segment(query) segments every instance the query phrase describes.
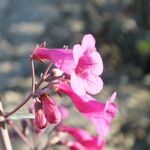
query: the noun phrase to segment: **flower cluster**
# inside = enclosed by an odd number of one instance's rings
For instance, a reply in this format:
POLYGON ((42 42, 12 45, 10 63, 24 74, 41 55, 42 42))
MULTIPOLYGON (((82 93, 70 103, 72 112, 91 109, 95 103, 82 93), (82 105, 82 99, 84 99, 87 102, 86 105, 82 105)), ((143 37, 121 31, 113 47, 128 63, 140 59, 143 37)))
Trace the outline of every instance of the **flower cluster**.
POLYGON ((35 60, 39 60, 43 62, 50 61, 55 66, 44 81, 48 82, 46 87, 42 89, 42 94, 37 94, 34 105, 35 111, 35 123, 37 127, 41 129, 45 128, 48 122, 51 124, 55 124, 61 123, 58 129, 58 132, 66 132, 75 139, 74 141, 68 140, 60 141, 65 145, 69 147, 73 150, 88 150, 86 149, 95 150, 103 150, 106 143, 104 139, 109 133, 112 121, 115 117, 118 111, 118 106, 115 101, 116 95, 115 91, 110 98, 104 103, 96 99, 91 96, 97 94, 102 90, 103 86, 103 82, 100 76, 103 71, 103 63, 100 54, 96 50, 95 44, 95 40, 93 36, 88 34, 83 37, 81 44, 75 44, 72 49, 61 48, 49 49, 45 47, 45 44, 40 45, 35 48, 32 54, 32 58, 35 60), (54 89, 54 91, 60 94, 63 93, 69 96, 74 105, 82 115, 86 117, 95 127, 98 133, 96 137, 92 136, 87 132, 81 129, 76 128, 63 125, 62 118, 63 118, 63 114, 53 98, 49 94, 46 89, 54 89), (50 80, 55 77, 52 81, 50 80))

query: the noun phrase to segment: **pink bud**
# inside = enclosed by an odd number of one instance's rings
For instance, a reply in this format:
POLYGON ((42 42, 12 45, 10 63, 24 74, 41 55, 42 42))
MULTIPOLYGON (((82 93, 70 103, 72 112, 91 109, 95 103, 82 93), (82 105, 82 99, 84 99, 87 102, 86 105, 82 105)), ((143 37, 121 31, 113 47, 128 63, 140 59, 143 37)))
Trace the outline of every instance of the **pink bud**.
POLYGON ((40 99, 42 101, 44 113, 46 118, 48 122, 52 124, 57 123, 59 123, 61 120, 61 113, 58 108, 55 102, 55 100, 51 98, 51 100, 48 96, 48 95, 45 94, 41 96, 40 99))
POLYGON ((38 102, 35 102, 34 106, 35 110, 35 118, 34 122, 35 120, 35 125, 40 129, 42 129, 46 127, 47 123, 47 121, 44 114, 42 107, 42 103, 38 102))

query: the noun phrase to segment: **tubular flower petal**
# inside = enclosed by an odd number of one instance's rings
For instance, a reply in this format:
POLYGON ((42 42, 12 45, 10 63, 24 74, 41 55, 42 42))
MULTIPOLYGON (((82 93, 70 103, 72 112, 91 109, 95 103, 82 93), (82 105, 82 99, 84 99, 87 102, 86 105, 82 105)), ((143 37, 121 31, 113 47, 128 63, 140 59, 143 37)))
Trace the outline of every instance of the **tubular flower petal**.
POLYGON ((35 125, 40 129, 44 129, 45 128, 47 124, 47 120, 46 119, 42 108, 42 104, 39 102, 35 102, 34 106, 35 112, 35 118, 34 122, 35 120, 35 125))
POLYGON ((63 125, 59 127, 59 131, 64 132, 66 132, 76 140, 72 141, 62 141, 62 143, 69 147, 70 147, 71 150, 104 150, 105 144, 106 146, 106 141, 104 139, 100 139, 97 137, 90 135, 90 133, 82 129, 78 128, 70 127, 63 125))
POLYGON ((83 96, 80 96, 73 91, 69 85, 64 83, 59 83, 61 84, 56 85, 58 91, 67 94, 71 99, 77 109, 86 117, 91 121, 96 128, 100 136, 103 137, 107 136, 108 132, 109 133, 112 120, 114 119, 118 111, 118 107, 116 103, 114 102, 115 96, 116 94, 114 93, 110 99, 109 101, 108 99, 106 103, 103 103, 93 98, 87 94, 83 96))
POLYGON ((72 51, 68 49, 67 50, 62 48, 63 49, 50 49, 43 47, 38 46, 38 47, 35 48, 32 54, 32 55, 34 59, 43 61, 44 60, 48 60, 52 61, 55 65, 57 67, 64 72, 68 74, 70 74, 74 67, 73 56, 72 51))
POLYGON ((56 104, 54 99, 50 98, 45 94, 43 95, 39 98, 42 102, 43 106, 43 110, 46 118, 48 122, 52 124, 57 123, 59 123, 61 120, 61 113, 58 108, 56 104))

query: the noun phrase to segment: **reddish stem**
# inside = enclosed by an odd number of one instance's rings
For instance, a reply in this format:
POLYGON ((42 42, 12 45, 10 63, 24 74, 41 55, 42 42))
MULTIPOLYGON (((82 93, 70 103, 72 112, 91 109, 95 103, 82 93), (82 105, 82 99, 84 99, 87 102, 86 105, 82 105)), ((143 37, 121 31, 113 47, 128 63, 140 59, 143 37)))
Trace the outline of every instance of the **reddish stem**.
POLYGON ((18 110, 28 102, 33 95, 34 97, 34 95, 36 91, 45 79, 48 72, 51 67, 51 64, 49 64, 46 70, 38 82, 35 87, 35 89, 34 93, 31 92, 25 99, 22 103, 17 106, 11 111, 5 114, 4 117, 6 118, 13 114, 14 113, 18 110))

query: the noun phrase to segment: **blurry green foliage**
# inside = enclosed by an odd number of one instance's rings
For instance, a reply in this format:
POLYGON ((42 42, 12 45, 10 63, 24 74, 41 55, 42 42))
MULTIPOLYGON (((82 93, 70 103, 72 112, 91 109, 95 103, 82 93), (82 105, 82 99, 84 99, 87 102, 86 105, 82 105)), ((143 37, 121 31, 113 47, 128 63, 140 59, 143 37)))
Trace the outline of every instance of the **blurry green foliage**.
POLYGON ((147 54, 148 53, 149 55, 150 51, 150 39, 145 39, 147 40, 143 40, 137 43, 137 48, 140 54, 147 54))

